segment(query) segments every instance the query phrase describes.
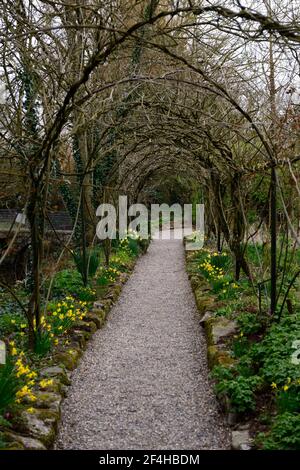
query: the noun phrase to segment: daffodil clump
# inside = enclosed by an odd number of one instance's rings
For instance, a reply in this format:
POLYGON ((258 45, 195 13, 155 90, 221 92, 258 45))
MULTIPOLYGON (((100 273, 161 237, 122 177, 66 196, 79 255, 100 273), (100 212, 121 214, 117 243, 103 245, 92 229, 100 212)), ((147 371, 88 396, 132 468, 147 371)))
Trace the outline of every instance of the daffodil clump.
POLYGON ((123 272, 127 270, 128 266, 129 259, 130 259, 128 255, 123 250, 122 252, 112 256, 110 260, 110 266, 115 268, 119 271, 123 272))
POLYGON ((240 287, 236 282, 233 282, 231 277, 227 273, 229 262, 229 258, 227 253, 210 252, 206 249, 202 249, 202 259, 198 266, 199 269, 204 276, 209 282, 212 288, 215 293, 219 294, 220 299, 224 299, 232 297, 235 297, 236 291, 234 291, 240 287))
POLYGON ((98 284, 103 285, 105 285, 109 283, 113 283, 120 275, 121 271, 115 267, 111 266, 107 267, 101 267, 98 272, 97 279, 98 284))
POLYGON ((88 287, 81 287, 78 292, 77 294, 78 298, 82 301, 90 302, 91 301, 96 300, 96 290, 91 288, 91 287, 86 286, 88 287))
POLYGON ((87 312, 87 302, 82 300, 78 301, 72 296, 66 296, 65 299, 55 304, 51 304, 49 307, 46 318, 43 316, 41 320, 41 325, 44 330, 48 332, 51 338, 56 339, 55 336, 63 334, 71 328, 76 321, 83 319, 87 312))
POLYGON ((228 263, 228 256, 226 252, 219 253, 217 252, 210 253, 207 249, 202 249, 203 254, 205 254, 204 259, 199 265, 200 270, 205 274, 208 279, 212 280, 223 279, 226 273, 225 271, 227 267, 228 263))
MULTIPOLYGON (((204 272, 206 277, 211 280, 215 280, 224 278, 225 273, 223 269, 213 265, 210 261, 209 259, 208 259, 199 265, 200 270, 204 272)), ((210 255, 207 257, 210 258, 210 255)))
POLYGON ((29 365, 26 361, 24 351, 21 351, 18 349, 14 340, 9 342, 9 349, 10 355, 14 364, 13 373, 16 379, 19 386, 17 391, 15 393, 15 403, 21 403, 25 399, 29 400, 33 402, 37 399, 33 391, 33 387, 35 386, 36 382, 37 373, 31 369, 29 365))

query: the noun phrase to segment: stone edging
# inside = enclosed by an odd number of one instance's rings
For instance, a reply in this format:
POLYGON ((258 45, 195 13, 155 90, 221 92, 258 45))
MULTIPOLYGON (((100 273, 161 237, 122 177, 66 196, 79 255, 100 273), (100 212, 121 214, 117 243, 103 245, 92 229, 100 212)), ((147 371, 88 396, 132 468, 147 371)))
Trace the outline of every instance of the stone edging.
POLYGON ((87 346, 88 341, 94 332, 103 327, 110 309, 119 297, 122 287, 126 282, 134 268, 134 265, 129 268, 129 273, 122 273, 117 282, 108 288, 108 293, 99 301, 94 302, 94 306, 92 310, 88 312, 82 321, 78 322, 71 330, 69 336, 70 343, 55 352, 52 359, 53 365, 43 368, 38 371, 39 376, 38 381, 51 379, 52 383, 43 389, 40 385, 35 390, 36 400, 33 404, 28 401, 28 408, 32 406, 31 412, 26 410, 22 411, 18 417, 18 431, 8 429, 0 432, 2 438, 7 444, 4 450, 46 450, 52 448, 56 437, 60 418, 61 405, 64 398, 66 396, 68 387, 71 383, 71 373, 77 367, 79 360, 87 346))
MULTIPOLYGON (((211 293, 210 287, 205 278, 199 275, 194 275, 188 272, 188 276, 191 284, 200 318, 200 325, 204 328, 207 344, 207 356, 208 364, 210 371, 215 365, 220 365, 229 367, 234 364, 234 360, 231 355, 226 343, 226 339, 237 332, 237 326, 235 322, 226 318, 221 316, 215 317, 213 314, 217 307, 216 302, 211 293)), ((251 450, 253 447, 253 442, 250 436, 249 428, 247 424, 238 423, 238 415, 230 408, 230 399, 227 397, 219 401, 224 412, 227 423, 231 429, 231 450, 251 450)), ((189 264, 189 255, 186 251, 186 263, 189 264)))

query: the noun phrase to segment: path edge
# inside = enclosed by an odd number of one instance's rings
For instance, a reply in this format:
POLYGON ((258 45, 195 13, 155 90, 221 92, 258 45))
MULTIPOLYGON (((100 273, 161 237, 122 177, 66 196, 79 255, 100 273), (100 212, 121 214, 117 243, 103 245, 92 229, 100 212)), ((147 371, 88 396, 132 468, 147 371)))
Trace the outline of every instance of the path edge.
MULTIPOLYGON (((185 251, 185 256, 186 270, 194 296, 197 309, 200 318, 199 325, 203 328, 205 335, 207 350, 207 359, 208 367, 210 371, 216 366, 221 365, 229 368, 234 364, 234 360, 231 355, 230 350, 226 348, 226 337, 231 335, 237 327, 236 323, 223 316, 214 317, 214 313, 218 307, 216 300, 207 281, 199 272, 194 270, 193 251, 185 251)), ((231 429, 230 434, 231 450, 253 450, 253 442, 250 436, 249 430, 244 425, 238 422, 238 416, 232 409, 230 405, 230 399, 225 395, 221 400, 217 395, 216 397, 219 403, 227 424, 231 429)))

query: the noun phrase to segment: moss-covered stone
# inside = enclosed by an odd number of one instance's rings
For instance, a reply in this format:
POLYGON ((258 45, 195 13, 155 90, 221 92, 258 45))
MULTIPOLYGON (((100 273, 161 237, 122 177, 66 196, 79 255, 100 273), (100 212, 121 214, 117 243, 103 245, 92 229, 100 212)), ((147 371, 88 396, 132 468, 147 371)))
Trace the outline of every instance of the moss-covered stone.
POLYGON ((125 284, 127 281, 129 277, 129 274, 127 273, 121 273, 119 279, 122 284, 125 284))
POLYGON ((112 300, 110 299, 102 299, 102 300, 94 302, 94 310, 100 310, 104 312, 106 314, 110 309, 112 304, 112 300))
POLYGON ((92 312, 91 313, 96 316, 99 320, 100 325, 100 329, 105 323, 105 319, 106 321, 107 314, 103 309, 93 308, 92 312))
POLYGON ((3 434, 3 440, 8 443, 7 448, 9 450, 46 450, 46 448, 43 443, 39 440, 31 437, 25 436, 11 432, 6 432, 4 433, 3 434))
POLYGON ((55 362, 62 364, 69 370, 74 370, 76 367, 80 357, 82 353, 79 349, 71 348, 66 351, 62 351, 57 353, 54 357, 55 362))
POLYGON ((215 366, 220 365, 231 367, 234 363, 234 359, 231 356, 229 351, 220 349, 215 345, 209 345, 207 349, 207 355, 209 368, 211 369, 215 366))
POLYGON ((88 312, 84 318, 84 320, 88 322, 92 322, 96 324, 97 328, 100 329, 103 323, 102 317, 97 315, 97 314, 91 311, 89 312, 88 312))
POLYGON ((59 413, 52 410, 39 409, 35 409, 31 412, 26 411, 22 412, 21 417, 20 431, 30 437, 36 438, 41 442, 47 447, 49 447, 53 444, 55 437, 58 422, 59 418, 59 413))
POLYGON ((197 288, 194 292, 197 308, 201 316, 208 310, 212 310, 213 309, 215 304, 214 299, 210 296, 204 293, 202 289, 201 288, 197 288))
POLYGON ((90 333, 86 332, 87 331, 77 329, 73 329, 70 335, 70 346, 71 348, 75 347, 75 349, 81 348, 79 349, 83 350, 86 348, 86 344, 90 336, 90 333))
POLYGON ((75 330, 82 330, 92 334, 96 331, 97 331, 97 326, 94 321, 85 321, 81 320, 81 321, 76 322, 75 328, 77 329, 75 330))
POLYGON ((216 345, 224 342, 224 339, 229 336, 236 333, 237 329, 237 326, 235 322, 226 318, 222 317, 216 317, 214 318, 209 318, 205 323, 205 329, 207 337, 208 343, 210 345, 216 345))
POLYGON ((110 300, 111 302, 115 302, 119 296, 122 288, 122 284, 115 283, 114 285, 110 287, 108 292, 105 297, 105 300, 110 300))
POLYGON ((64 366, 58 365, 54 365, 52 366, 41 369, 40 368, 39 375, 42 378, 52 378, 57 380, 63 384, 66 385, 70 385, 70 379, 66 370, 64 366))
POLYGON ((198 289, 201 289, 202 291, 206 291, 210 290, 210 288, 207 282, 203 277, 196 275, 192 274, 190 277, 190 280, 192 288, 194 291, 198 289))
POLYGON ((70 379, 68 374, 64 366, 58 365, 54 365, 49 367, 45 367, 39 371, 39 376, 43 379, 55 379, 65 385, 70 385, 70 379))
POLYGON ((49 386, 47 386, 47 391, 35 391, 36 400, 35 400, 34 404, 34 408, 45 409, 49 409, 54 411, 60 414, 60 406, 62 401, 62 397, 61 394, 51 392, 48 389, 49 386))

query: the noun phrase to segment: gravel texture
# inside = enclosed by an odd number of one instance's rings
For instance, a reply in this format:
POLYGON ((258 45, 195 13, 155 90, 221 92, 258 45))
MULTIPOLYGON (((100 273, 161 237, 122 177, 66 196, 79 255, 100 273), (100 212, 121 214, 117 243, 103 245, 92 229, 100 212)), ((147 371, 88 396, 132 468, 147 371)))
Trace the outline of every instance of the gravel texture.
POLYGON ((205 338, 200 326, 193 295, 185 269, 184 250, 181 240, 153 240, 147 254, 138 260, 134 272, 124 288, 118 301, 111 311, 106 326, 95 333, 78 367, 73 374, 72 383, 62 408, 62 419, 55 449, 144 449, 148 450, 161 449, 229 449, 228 432, 217 409, 217 404, 208 379, 205 338))

